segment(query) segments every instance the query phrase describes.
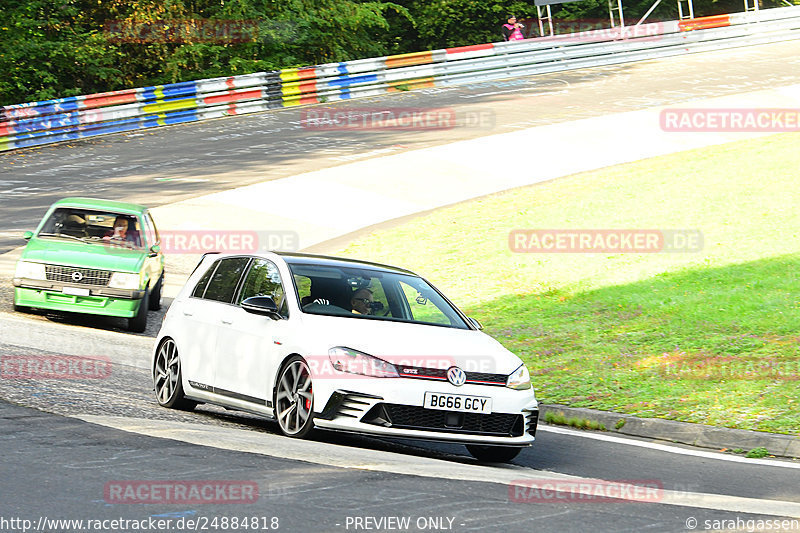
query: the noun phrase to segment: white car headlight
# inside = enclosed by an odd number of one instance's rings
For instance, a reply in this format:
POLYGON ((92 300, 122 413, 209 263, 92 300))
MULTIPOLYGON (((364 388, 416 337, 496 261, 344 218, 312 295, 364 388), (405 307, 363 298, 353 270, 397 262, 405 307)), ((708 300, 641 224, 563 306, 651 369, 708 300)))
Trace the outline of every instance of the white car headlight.
POLYGON ((529 372, 525 364, 523 364, 513 372, 508 378, 506 386, 513 389, 520 390, 526 390, 532 388, 529 372))
POLYGON ((336 370, 373 377, 388 378, 393 378, 400 377, 394 365, 376 357, 345 347, 334 347, 329 350, 329 359, 336 370))
POLYGON ((18 261, 17 263, 14 278, 23 278, 41 280, 46 280, 45 265, 40 263, 36 263, 25 261, 18 261))
POLYGON ((140 288, 140 275, 137 273, 131 273, 113 272, 108 285, 111 288, 135 290, 140 288))

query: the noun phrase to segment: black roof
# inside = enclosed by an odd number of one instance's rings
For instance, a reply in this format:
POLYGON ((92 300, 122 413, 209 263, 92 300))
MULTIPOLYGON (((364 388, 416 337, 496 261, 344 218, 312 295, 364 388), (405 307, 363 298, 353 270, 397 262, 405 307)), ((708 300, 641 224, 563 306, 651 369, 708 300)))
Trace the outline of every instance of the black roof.
POLYGON ((356 266, 360 268, 365 268, 378 271, 387 272, 399 273, 411 275, 419 277, 415 273, 408 270, 388 265, 346 258, 342 258, 311 254, 307 254, 295 252, 280 252, 276 251, 272 253, 282 256, 288 264, 303 265, 314 265, 350 268, 356 266))

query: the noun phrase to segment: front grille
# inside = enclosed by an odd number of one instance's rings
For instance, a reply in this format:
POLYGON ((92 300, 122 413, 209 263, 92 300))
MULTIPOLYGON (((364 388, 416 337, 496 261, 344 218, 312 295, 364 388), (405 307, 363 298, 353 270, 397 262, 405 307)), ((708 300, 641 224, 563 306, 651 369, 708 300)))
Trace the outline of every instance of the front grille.
MULTIPOLYGON (((400 376, 406 378, 425 379, 439 381, 447 381, 447 369, 442 369, 397 365, 400 376)), ((507 382, 508 376, 503 374, 498 374, 466 371, 466 383, 473 384, 500 386, 505 386, 507 382)))
POLYGON ((107 286, 111 275, 109 271, 73 267, 53 265, 46 265, 46 279, 53 282, 95 286, 107 286))
POLYGON ((493 436, 516 437, 523 435, 525 423, 522 415, 499 413, 486 414, 478 413, 463 413, 451 411, 428 409, 422 407, 382 403, 378 403, 363 417, 362 422, 402 429, 411 429, 493 436))

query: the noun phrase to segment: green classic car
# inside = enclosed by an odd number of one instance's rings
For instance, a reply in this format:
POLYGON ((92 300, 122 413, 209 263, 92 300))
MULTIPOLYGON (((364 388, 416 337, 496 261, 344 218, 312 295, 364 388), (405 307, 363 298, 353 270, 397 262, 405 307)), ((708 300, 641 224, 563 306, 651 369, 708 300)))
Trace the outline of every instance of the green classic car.
POLYGON ((15 287, 14 308, 19 311, 34 308, 128 318, 128 330, 141 333, 146 327, 148 310, 159 310, 164 279, 164 258, 160 248, 159 235, 151 215, 146 207, 135 204, 87 198, 65 198, 52 205, 35 232, 25 232, 24 237, 28 242, 17 265, 13 281, 15 287))

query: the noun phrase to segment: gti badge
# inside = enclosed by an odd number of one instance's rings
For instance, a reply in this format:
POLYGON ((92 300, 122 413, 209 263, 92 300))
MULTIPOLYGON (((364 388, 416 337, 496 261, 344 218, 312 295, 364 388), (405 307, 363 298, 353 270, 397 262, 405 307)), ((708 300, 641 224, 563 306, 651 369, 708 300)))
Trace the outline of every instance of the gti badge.
POLYGON ((458 367, 454 366, 448 369, 447 374, 447 378, 450 383, 456 386, 460 386, 464 384, 466 380, 466 375, 464 371, 458 367))

